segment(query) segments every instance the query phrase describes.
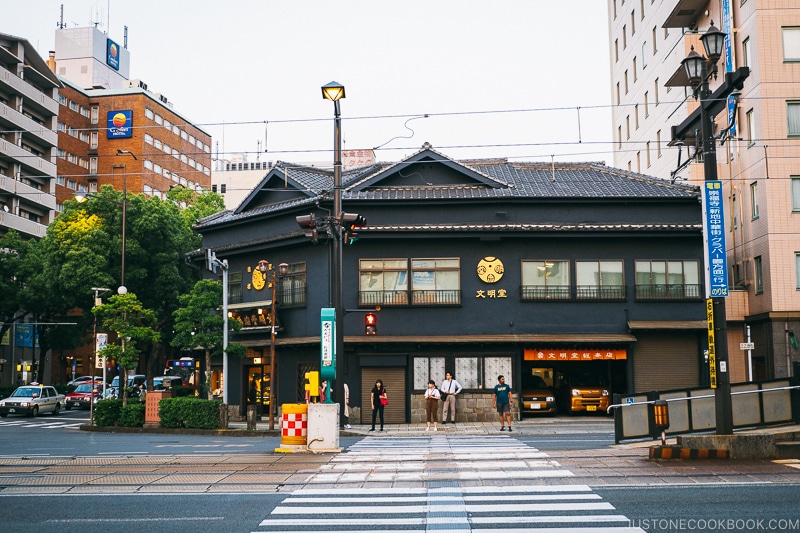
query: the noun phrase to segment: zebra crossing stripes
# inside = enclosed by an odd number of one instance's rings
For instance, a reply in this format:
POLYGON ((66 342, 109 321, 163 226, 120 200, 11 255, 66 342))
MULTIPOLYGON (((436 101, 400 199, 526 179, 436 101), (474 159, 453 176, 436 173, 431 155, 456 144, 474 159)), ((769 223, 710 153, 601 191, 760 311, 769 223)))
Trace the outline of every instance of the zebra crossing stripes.
POLYGON ((84 422, 71 423, 58 421, 59 422, 34 422, 29 419, 4 419, 0 421, 0 427, 6 427, 4 426, 27 428, 52 429, 64 428, 71 429, 78 429, 84 422))

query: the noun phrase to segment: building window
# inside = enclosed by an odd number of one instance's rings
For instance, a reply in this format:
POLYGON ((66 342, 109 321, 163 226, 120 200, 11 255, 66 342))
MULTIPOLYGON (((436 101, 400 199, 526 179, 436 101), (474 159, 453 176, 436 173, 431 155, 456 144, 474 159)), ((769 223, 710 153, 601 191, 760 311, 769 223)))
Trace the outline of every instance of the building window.
POLYGON ((153 145, 154 140, 151 134, 146 134, 145 133, 144 138, 145 143, 150 144, 148 145, 153 145))
POLYGON ((638 78, 637 69, 637 58, 634 56, 632 60, 633 80, 635 82, 636 82, 638 78))
POLYGON ((644 114, 645 118, 649 117, 649 94, 646 90, 643 95, 644 101, 644 114))
POLYGON ((752 64, 751 55, 750 38, 748 37, 742 41, 742 66, 748 66, 748 67, 752 64))
POLYGON ((791 62, 800 61, 800 27, 782 27, 783 39, 783 59, 787 62, 791 62))
POLYGON ((163 119, 163 126, 166 130, 170 130, 172 129, 172 125, 170 121, 166 119, 163 119))
POLYGON ((658 106, 659 102, 659 91, 658 93, 659 80, 657 77, 654 81, 654 101, 656 106, 658 106))
POLYGON ((753 182, 750 186, 751 215, 751 219, 754 220, 759 218, 758 197, 758 182, 753 182))
POLYGON ((618 126, 618 149, 621 149, 622 147, 622 125, 618 126))
POLYGON ((90 141, 89 141, 91 150, 92 149, 97 149, 98 147, 98 132, 96 131, 92 131, 94 132, 90 132, 90 141))
POLYGON ((437 356, 415 357, 413 362, 414 368, 413 386, 415 390, 420 391, 427 389, 427 383, 430 378, 438 382, 443 379, 445 372, 452 371, 456 380, 460 383, 465 390, 491 390, 497 384, 497 375, 503 375, 510 386, 513 381, 513 372, 512 357, 491 355, 457 355, 453 356, 437 356))
POLYGON ((639 130, 639 105, 635 104, 634 108, 635 128, 635 129, 639 130))
POLYGON ((627 26, 623 25, 622 31, 623 45, 623 50, 627 48, 627 26))
POLYGON ((646 69, 647 63, 647 55, 646 57, 647 49, 647 43, 645 40, 642 45, 641 55, 642 59, 641 64, 642 62, 642 70, 646 69))
POLYGON ((366 306, 387 305, 408 305, 408 259, 361 259, 359 263, 359 303, 366 306))
POLYGON ((411 277, 412 305, 460 305, 461 301, 460 284, 460 260, 456 258, 433 258, 429 259, 411 259, 411 277))
POLYGON ((647 140, 646 145, 646 164, 648 168, 651 166, 651 155, 650 148, 651 142, 647 140))
POLYGON ((235 304, 242 303, 243 299, 242 280, 242 272, 234 272, 230 271, 228 277, 228 304, 235 304))
POLYGON ((657 156, 659 159, 662 155, 661 142, 661 130, 656 131, 656 138, 657 156))
MULTIPOLYGON (((414 390, 424 390, 428 388, 428 380, 431 379, 443 378, 446 372, 445 361, 445 357, 436 356, 430 357, 414 357, 414 371, 413 386, 414 390)), ((437 380, 437 387, 439 383, 437 380)))
POLYGON ((631 25, 631 35, 634 35, 636 30, 635 29, 635 22, 636 18, 635 17, 635 10, 632 10, 630 15, 631 25))
POLYGON ((97 174, 98 158, 96 157, 90 157, 89 166, 89 170, 90 174, 97 174))
POLYGON ((758 256, 754 258, 755 278, 755 294, 763 294, 763 272, 762 257, 758 256))
POLYGON ((555 300, 567 300, 571 299, 570 288, 570 274, 569 261, 561 260, 523 260, 521 266, 521 300, 526 301, 555 300))
POLYGON ((636 170, 637 172, 641 172, 641 153, 639 152, 637 152, 636 157, 636 170))
POLYGON ((628 73, 628 72, 627 68, 624 72, 624 93, 628 95, 629 90, 628 73))
POLYGON ((787 119, 788 135, 789 137, 800 136, 800 101, 787 102, 787 119))
POLYGON ((657 43, 657 27, 654 26, 652 30, 652 35, 651 39, 652 43, 652 54, 655 56, 658 50, 657 43))
POLYGON ((91 124, 95 125, 99 123, 99 106, 91 106, 91 114, 90 118, 91 124))
POLYGON ((69 109, 75 112, 78 112, 79 110, 79 104, 76 102, 70 100, 68 105, 69 109))
POLYGON ((307 279, 306 262, 290 263, 288 266, 288 271, 286 275, 280 278, 277 289, 278 293, 277 300, 282 308, 289 307, 305 307, 307 302, 307 279))
POLYGON ((791 179, 792 210, 794 212, 800 212, 800 176, 792 176, 791 179))
POLYGON ((795 253, 795 259, 796 281, 796 289, 800 291, 800 253, 795 253))
POLYGON ((616 38, 614 42, 614 47, 615 61, 616 63, 619 59, 619 40, 617 39, 616 38))
POLYGON ((616 84, 616 101, 617 105, 620 105, 621 101, 620 94, 620 84, 618 81, 616 84))
POLYGON ((746 112, 746 130, 748 146, 754 146, 754 122, 753 109, 746 112))
POLYGON ((163 119, 159 114, 155 114, 154 119, 155 122, 160 125, 163 124, 163 119))
POLYGON ((145 117, 151 120, 154 120, 154 114, 152 110, 148 108, 145 108, 145 117))
POLYGON ((153 168, 153 164, 151 160, 146 159, 143 164, 144 168, 150 170, 154 169, 153 168))
POLYGON ((703 297, 702 285, 700 283, 700 266, 698 260, 683 260, 657 261, 637 260, 635 264, 635 285, 636 299, 641 300, 652 299, 665 300, 684 299, 699 299, 703 297))
POLYGON ((575 265, 576 269, 576 299, 587 299, 616 300, 625 298, 625 288, 623 279, 623 261, 577 261, 575 265))
POLYGON ((627 115, 626 118, 626 139, 630 140, 630 115, 627 115))

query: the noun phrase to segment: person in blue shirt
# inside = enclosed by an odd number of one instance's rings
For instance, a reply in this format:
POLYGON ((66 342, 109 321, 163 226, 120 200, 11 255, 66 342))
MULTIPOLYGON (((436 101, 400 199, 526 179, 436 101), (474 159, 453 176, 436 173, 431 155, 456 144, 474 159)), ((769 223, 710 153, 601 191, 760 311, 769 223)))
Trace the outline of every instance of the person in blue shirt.
POLYGON ((493 392, 493 404, 499 415, 501 426, 500 431, 506 431, 506 421, 508 426, 508 431, 512 432, 511 423, 511 408, 513 401, 510 385, 505 384, 505 377, 501 374, 498 378, 498 385, 495 386, 493 392))

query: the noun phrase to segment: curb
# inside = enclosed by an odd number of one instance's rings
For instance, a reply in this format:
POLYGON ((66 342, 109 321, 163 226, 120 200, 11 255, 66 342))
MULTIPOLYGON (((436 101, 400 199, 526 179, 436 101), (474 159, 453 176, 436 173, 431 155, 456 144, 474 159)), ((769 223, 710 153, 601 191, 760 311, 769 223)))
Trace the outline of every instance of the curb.
POLYGON ((702 448, 686 448, 675 446, 652 446, 649 450, 649 459, 730 459, 730 450, 722 450, 702 448))

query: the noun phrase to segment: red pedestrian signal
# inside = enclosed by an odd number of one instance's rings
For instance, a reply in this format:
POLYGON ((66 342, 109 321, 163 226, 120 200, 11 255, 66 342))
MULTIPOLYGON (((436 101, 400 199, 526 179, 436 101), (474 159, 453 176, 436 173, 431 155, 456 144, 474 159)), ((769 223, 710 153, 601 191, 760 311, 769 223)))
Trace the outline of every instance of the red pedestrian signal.
POLYGON ((377 335, 377 319, 375 313, 370 312, 365 315, 365 335, 377 335))

